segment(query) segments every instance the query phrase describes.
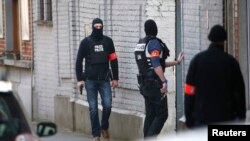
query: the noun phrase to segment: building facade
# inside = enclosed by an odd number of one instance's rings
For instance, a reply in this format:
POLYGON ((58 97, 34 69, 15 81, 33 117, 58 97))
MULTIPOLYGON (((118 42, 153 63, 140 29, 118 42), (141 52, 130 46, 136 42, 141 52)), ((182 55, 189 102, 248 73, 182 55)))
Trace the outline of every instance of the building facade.
MULTIPOLYGON (((116 117, 130 117, 131 123, 122 125, 117 128, 124 128, 129 132, 123 136, 129 137, 131 130, 134 126, 129 127, 129 125, 136 125, 134 136, 130 137, 142 136, 142 131, 144 112, 144 101, 138 90, 136 76, 138 72, 133 53, 135 46, 139 39, 145 36, 144 31, 144 21, 149 18, 155 19, 159 28, 159 37, 163 39, 171 50, 171 56, 169 59, 174 60, 175 56, 175 0, 160 1, 150 0, 127 1, 117 0, 88 0, 84 1, 76 0, 58 0, 54 1, 42 0, 33 1, 33 11, 34 19, 33 23, 34 29, 34 97, 36 97, 34 107, 34 118, 38 120, 49 119, 53 121, 57 121, 60 127, 83 132, 90 133, 88 110, 86 102, 86 94, 80 95, 76 88, 75 65, 77 51, 81 40, 91 33, 91 23, 94 18, 99 17, 104 20, 104 33, 112 38, 114 42, 118 57, 120 74, 119 87, 116 91, 116 96, 113 100, 113 114, 111 116, 111 126, 119 122, 116 117), (52 19, 46 19, 48 12, 51 12, 52 19), (48 9, 48 3, 51 4, 52 10, 48 9)), ((174 104, 175 94, 175 72, 174 68, 169 68, 166 73, 170 83, 169 110, 169 118, 166 130, 173 131, 175 127, 175 108, 174 104)), ((118 134, 113 138, 121 138, 118 134)))
POLYGON ((32 91, 33 87, 32 82, 32 75, 33 67, 32 69, 33 44, 32 9, 32 0, 0 0, 0 75, 2 75, 8 80, 12 82, 14 88, 18 93, 25 104, 24 106, 28 113, 28 117, 32 118, 32 91))

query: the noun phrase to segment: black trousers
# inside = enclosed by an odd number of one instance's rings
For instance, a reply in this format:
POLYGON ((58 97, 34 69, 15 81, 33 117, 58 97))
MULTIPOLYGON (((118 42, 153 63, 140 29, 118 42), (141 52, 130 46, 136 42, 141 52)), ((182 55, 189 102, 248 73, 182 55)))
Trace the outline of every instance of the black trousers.
POLYGON ((161 93, 159 88, 152 89, 152 87, 150 90, 146 88, 145 88, 141 91, 142 95, 143 93, 147 93, 147 97, 145 94, 144 96, 145 102, 145 106, 146 116, 144 122, 144 128, 143 130, 144 134, 144 138, 156 136, 160 133, 164 125, 164 124, 168 117, 168 109, 167 96, 163 97, 161 93), (150 92, 151 94, 149 95, 148 93, 150 92))

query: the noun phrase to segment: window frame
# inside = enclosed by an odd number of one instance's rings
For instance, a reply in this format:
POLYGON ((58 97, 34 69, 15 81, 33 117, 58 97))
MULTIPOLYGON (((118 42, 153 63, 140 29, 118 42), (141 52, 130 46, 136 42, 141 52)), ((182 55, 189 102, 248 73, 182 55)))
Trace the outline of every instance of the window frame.
POLYGON ((30 31, 29 27, 30 29, 29 18, 29 0, 21 0, 20 3, 19 8, 20 18, 19 16, 20 20, 21 36, 21 40, 23 41, 30 40, 30 31))

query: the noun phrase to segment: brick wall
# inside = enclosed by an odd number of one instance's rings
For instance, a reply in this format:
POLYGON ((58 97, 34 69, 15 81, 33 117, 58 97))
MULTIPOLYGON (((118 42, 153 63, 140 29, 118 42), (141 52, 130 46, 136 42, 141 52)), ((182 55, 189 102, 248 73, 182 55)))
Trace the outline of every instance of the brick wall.
MULTIPOLYGON (((159 31, 159 37, 163 39, 167 44, 171 51, 171 57, 168 59, 174 59, 175 43, 175 3, 173 0, 161 1, 130 0, 126 1, 120 0, 109 0, 105 1, 93 0, 80 1, 70 0, 62 0, 57 3, 53 1, 53 26, 39 25, 35 22, 33 23, 34 29, 34 60, 35 67, 34 74, 35 96, 37 97, 35 109, 37 109, 35 114, 38 119, 49 119, 53 120, 54 109, 53 100, 54 95, 59 95, 74 96, 78 93, 76 89, 75 68, 75 64, 76 56, 80 41, 85 37, 89 35, 91 31, 91 23, 94 17, 98 17, 102 18, 104 22, 104 33, 112 38, 114 42, 118 57, 120 73, 120 87, 116 91, 116 98, 113 99, 113 108, 135 111, 144 112, 144 101, 142 97, 138 92, 136 76, 138 70, 135 61, 133 52, 136 44, 140 38, 145 36, 144 31, 144 21, 149 18, 155 19, 158 25, 159 31)), ((166 74, 171 83, 171 93, 174 93, 174 68, 167 69, 166 74)), ((174 94, 170 100, 170 111, 175 111, 174 100, 174 94)), ((33 13, 35 21, 38 12, 36 3, 34 1, 33 5, 34 9, 33 13)), ((79 98, 86 101, 86 93, 79 98)), ((174 115, 169 121, 174 124, 174 115)))
MULTIPOLYGON (((58 94, 59 87, 59 78, 58 49, 57 43, 58 41, 56 37, 56 22, 52 24, 48 22, 40 23, 38 16, 39 16, 38 11, 39 6, 34 0, 33 5, 33 16, 34 37, 34 70, 33 72, 34 78, 33 105, 33 114, 35 120, 49 120, 54 121, 54 96, 58 94)), ((56 13, 56 6, 53 0, 53 17, 55 17, 54 13, 56 13)))
MULTIPOLYGON (((104 22, 104 33, 113 39, 119 62, 119 74, 120 78, 119 83, 119 89, 116 90, 116 96, 113 100, 113 107, 115 108, 133 111, 144 112, 144 101, 138 90, 136 76, 138 72, 134 57, 134 48, 139 39, 145 36, 144 29, 144 23, 146 19, 154 19, 158 26, 159 32, 158 36, 165 42, 171 51, 171 57, 167 60, 174 60, 175 56, 175 0, 167 0, 163 1, 159 0, 129 0, 125 1, 121 0, 108 0, 106 1, 90 0, 75 2, 76 17, 72 17, 75 22, 73 29, 70 30, 72 37, 72 42, 75 54, 76 54, 81 39, 82 39, 91 33, 91 23, 93 18, 100 17, 104 22)), ((173 131, 175 127, 175 95, 169 95, 169 118, 163 132, 171 130, 173 131)), ((166 69, 166 76, 169 82, 170 93, 175 94, 175 74, 174 67, 166 69)), ((84 91, 84 95, 79 98, 86 101, 86 95, 84 91)), ((75 65, 75 57, 72 57, 75 65)))
POLYGON ((34 108, 36 109, 34 114, 37 114, 34 116, 39 118, 37 119, 48 119, 53 121, 54 119, 54 97, 57 93, 59 83, 58 80, 58 68, 57 49, 54 43, 53 35, 53 31, 51 27, 41 26, 37 26, 34 24, 36 27, 34 45, 34 95, 39 99, 34 99, 35 101, 34 108))
MULTIPOLYGON (((126 1, 120 0, 88 0, 82 1, 68 0, 60 0, 57 5, 53 0, 53 27, 39 26, 34 23, 35 29, 35 81, 36 93, 39 98, 38 103, 39 111, 38 115, 44 118, 53 119, 53 95, 64 95, 71 96, 77 94, 76 88, 75 69, 75 60, 80 41, 85 37, 89 35, 91 31, 91 23, 94 17, 98 17, 102 18, 104 22, 104 33, 112 38, 114 42, 118 57, 120 73, 120 86, 116 93, 116 98, 113 99, 113 107, 121 109, 144 112, 144 100, 138 91, 136 79, 137 69, 133 55, 134 48, 139 38, 145 36, 143 26, 145 20, 151 18, 155 20, 159 29, 158 37, 162 38, 166 43, 170 49, 171 53, 169 60, 173 60, 175 52, 175 0, 136 0, 138 1, 130 0, 126 1)), ((183 2, 183 46, 185 54, 185 63, 183 71, 187 71, 191 58, 197 53, 207 48, 208 44, 207 35, 211 26, 217 23, 222 23, 222 2, 218 0, 201 1, 189 0, 183 2)), ((170 95, 169 103, 170 111, 170 116, 166 125, 172 127, 175 119, 175 95, 170 95)), ((170 82, 170 89, 171 93, 175 93, 175 71, 173 67, 166 70, 166 75, 170 82)), ((84 94, 79 98, 86 101, 86 95, 84 94)), ((37 12, 34 10, 34 16, 37 12)))
POLYGON ((189 0, 187 1, 183 1, 183 46, 185 54, 185 63, 184 67, 185 77, 189 66, 190 62, 194 55, 201 51, 206 49, 209 45, 209 41, 207 38, 207 36, 212 26, 216 24, 223 24, 223 2, 219 0, 198 1, 194 0, 189 0))
POLYGON ((70 26, 70 22, 75 19, 75 15, 71 13, 75 10, 71 8, 70 2, 68 0, 61 2, 57 3, 54 3, 56 8, 54 8, 53 19, 53 27, 55 36, 54 40, 56 48, 57 48, 58 56, 58 76, 59 82, 58 93, 61 95, 72 95, 73 90, 72 90, 75 85, 73 85, 72 79, 75 74, 75 69, 74 71, 72 67, 76 64, 70 59, 73 59, 71 44, 72 44, 72 47, 74 42, 72 38, 72 37, 80 33, 76 30, 74 28, 75 25, 71 24, 70 26))
MULTIPOLYGON (((143 28, 139 25, 141 25, 144 19, 144 9, 145 1, 142 0, 136 1, 131 0, 127 1, 117 0, 113 1, 109 0, 105 1, 91 0, 86 1, 76 2, 76 8, 77 10, 75 20, 76 18, 76 24, 75 31, 80 31, 73 34, 73 43, 78 46, 73 46, 76 55, 77 51, 81 40, 82 39, 90 34, 92 29, 91 25, 93 18, 100 17, 104 22, 104 34, 108 35, 113 39, 116 51, 118 56, 120 77, 119 84, 121 89, 116 91, 116 98, 113 99, 113 107, 118 108, 139 111, 144 111, 143 104, 143 100, 138 91, 135 91, 137 88, 136 76, 137 70, 135 63, 133 51, 136 44, 140 37, 144 36, 143 33, 143 28)), ((86 96, 84 95, 79 97, 86 101, 86 96)), ((75 65, 75 57, 73 61, 75 65)))
MULTIPOLYGON (((91 23, 94 17, 100 17, 104 22, 104 34, 108 35, 113 39, 118 57, 119 65, 119 71, 120 75, 119 85, 121 90, 115 94, 118 96, 114 100, 114 107, 131 110, 135 110, 144 111, 144 106, 138 107, 138 104, 143 106, 143 100, 138 91, 136 76, 138 72, 133 53, 135 46, 139 39, 145 36, 144 31, 144 21, 149 18, 153 19, 157 22, 159 30, 159 37, 163 39, 164 42, 166 42, 171 51, 171 58, 168 58, 173 60, 175 52, 175 3, 173 0, 161 1, 156 1, 148 0, 150 1, 140 0, 136 1, 132 0, 125 1, 121 0, 108 0, 106 1, 89 0, 77 3, 76 9, 80 13, 76 13, 76 27, 75 31, 80 31, 80 34, 74 33, 80 36, 74 38, 79 46, 80 40, 91 33, 91 23), (125 93, 118 93, 123 91, 125 93), (127 103, 131 104, 129 107, 127 103), (136 93, 133 91, 137 91, 136 93)), ((166 75, 170 81, 170 89, 173 94, 175 88, 174 75, 174 70, 175 69, 171 68, 167 70, 166 75)), ((76 53, 78 48, 74 46, 76 53)), ((83 99, 86 100, 86 96, 82 96, 83 99)))

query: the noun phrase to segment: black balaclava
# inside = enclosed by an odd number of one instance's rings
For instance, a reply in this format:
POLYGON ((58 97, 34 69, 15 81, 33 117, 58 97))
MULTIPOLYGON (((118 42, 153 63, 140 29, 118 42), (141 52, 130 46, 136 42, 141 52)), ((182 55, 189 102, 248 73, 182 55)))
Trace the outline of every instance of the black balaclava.
POLYGON ((224 28, 222 28, 224 27, 220 25, 216 25, 212 27, 210 32, 208 36, 208 39, 212 42, 221 42, 227 40, 227 34, 224 28))
POLYGON ((103 21, 99 18, 95 18, 92 23, 92 30, 91 37, 96 41, 100 41, 102 39, 103 35, 103 27, 100 29, 98 29, 94 28, 94 24, 99 23, 103 25, 103 21))
POLYGON ((158 31, 157 26, 154 20, 149 19, 149 20, 146 21, 144 25, 144 29, 147 36, 151 36, 149 35, 153 36, 157 36, 158 31))

